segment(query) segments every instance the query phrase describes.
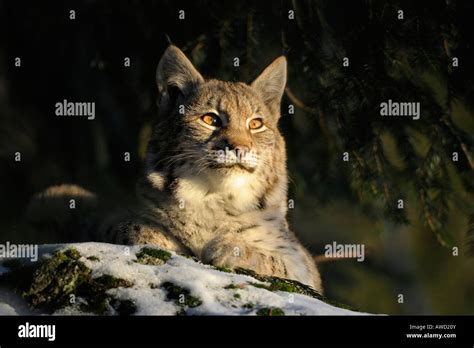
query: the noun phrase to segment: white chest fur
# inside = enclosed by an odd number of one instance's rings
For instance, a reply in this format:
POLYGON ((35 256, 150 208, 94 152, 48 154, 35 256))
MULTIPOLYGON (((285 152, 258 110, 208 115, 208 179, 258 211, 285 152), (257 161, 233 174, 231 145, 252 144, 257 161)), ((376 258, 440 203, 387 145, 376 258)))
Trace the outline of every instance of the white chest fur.
POLYGON ((221 211, 227 210, 238 214, 254 209, 258 203, 258 188, 252 174, 250 173, 238 173, 228 175, 221 177, 217 175, 202 177, 193 176, 180 178, 176 193, 178 200, 184 207, 198 211, 203 209, 221 211))

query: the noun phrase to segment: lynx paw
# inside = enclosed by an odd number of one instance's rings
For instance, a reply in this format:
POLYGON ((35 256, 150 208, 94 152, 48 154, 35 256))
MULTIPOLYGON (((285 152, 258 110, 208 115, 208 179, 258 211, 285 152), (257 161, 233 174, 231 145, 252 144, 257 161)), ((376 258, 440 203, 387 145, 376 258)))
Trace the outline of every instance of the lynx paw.
POLYGON ((226 238, 218 237, 208 243, 204 248, 202 252, 202 258, 203 262, 211 264, 220 267, 236 268, 239 267, 249 268, 248 261, 251 252, 249 247, 247 247, 244 243, 233 238, 226 238))

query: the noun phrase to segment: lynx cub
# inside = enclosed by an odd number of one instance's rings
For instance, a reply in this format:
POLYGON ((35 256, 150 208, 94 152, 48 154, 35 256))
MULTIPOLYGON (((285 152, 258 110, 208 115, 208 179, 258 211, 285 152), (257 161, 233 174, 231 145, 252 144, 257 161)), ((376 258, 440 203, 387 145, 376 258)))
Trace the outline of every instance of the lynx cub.
POLYGON ((140 244, 151 244, 195 256, 205 262, 219 266, 248 268, 262 274, 298 280, 321 291, 320 275, 310 255, 289 229, 286 219, 287 207, 287 178, 285 144, 277 126, 280 115, 280 104, 286 81, 286 58, 279 57, 251 84, 204 79, 182 52, 176 46, 169 46, 159 63, 156 74, 159 96, 159 115, 147 152, 145 177, 138 187, 143 207, 139 215, 106 231, 105 239, 119 243, 140 244))

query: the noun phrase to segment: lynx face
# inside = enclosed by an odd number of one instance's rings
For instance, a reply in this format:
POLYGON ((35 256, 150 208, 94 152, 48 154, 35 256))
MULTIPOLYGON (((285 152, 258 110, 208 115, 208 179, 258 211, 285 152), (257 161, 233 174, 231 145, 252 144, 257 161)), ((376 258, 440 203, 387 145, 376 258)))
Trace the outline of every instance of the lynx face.
POLYGON ((286 81, 286 59, 282 56, 269 65, 256 80, 250 84, 239 82, 228 82, 212 79, 205 80, 178 48, 170 46, 166 51, 158 66, 157 73, 160 119, 149 147, 149 159, 159 159, 153 164, 160 163, 179 171, 184 163, 192 163, 191 168, 186 167, 187 171, 191 170, 196 174, 210 175, 219 178, 233 176, 242 178, 272 171, 275 162, 283 159, 274 157, 284 151, 284 143, 277 126, 280 115, 280 103, 286 81))
POLYGON ((193 90, 187 98, 178 98, 185 106, 185 115, 181 115, 182 132, 181 136, 186 139, 187 148, 183 150, 194 156, 197 168, 205 170, 216 170, 223 173, 231 171, 244 172, 252 172, 261 166, 270 164, 275 144, 275 135, 278 131, 275 119, 258 94, 252 87, 241 83, 231 83, 212 80, 205 82, 197 88, 193 90))

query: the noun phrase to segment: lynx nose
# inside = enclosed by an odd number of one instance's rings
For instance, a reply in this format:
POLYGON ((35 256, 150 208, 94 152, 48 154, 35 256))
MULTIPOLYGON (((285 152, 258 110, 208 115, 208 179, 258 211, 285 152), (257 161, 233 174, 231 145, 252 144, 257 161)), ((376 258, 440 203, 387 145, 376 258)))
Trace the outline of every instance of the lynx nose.
POLYGON ((233 148, 237 157, 243 157, 245 154, 246 153, 250 151, 250 148, 246 145, 237 145, 239 146, 234 146, 233 148))
POLYGON ((250 151, 253 144, 242 140, 238 141, 225 139, 218 147, 219 147, 224 150, 229 151, 234 151, 237 156, 245 154, 245 153, 250 151))

